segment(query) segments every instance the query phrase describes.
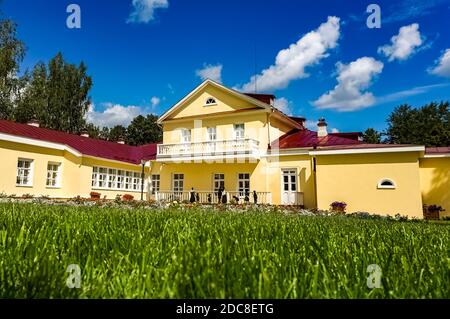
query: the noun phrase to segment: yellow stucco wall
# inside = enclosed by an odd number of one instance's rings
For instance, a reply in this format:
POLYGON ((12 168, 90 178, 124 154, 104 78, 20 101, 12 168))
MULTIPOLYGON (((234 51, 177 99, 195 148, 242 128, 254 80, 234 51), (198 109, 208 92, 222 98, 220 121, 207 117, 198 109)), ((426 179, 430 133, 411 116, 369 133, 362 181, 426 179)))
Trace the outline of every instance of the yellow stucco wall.
POLYGON ((302 192, 304 197, 304 204, 305 208, 316 208, 315 198, 314 181, 314 176, 312 173, 312 165, 310 155, 298 155, 296 156, 282 156, 268 159, 267 165, 265 171, 265 179, 267 182, 267 189, 272 192, 273 203, 280 204, 282 203, 281 192, 282 185, 281 181, 282 169, 295 169, 297 173, 297 186, 298 192, 302 192))
POLYGON ((443 157, 441 158, 424 158, 420 159, 420 175, 423 203, 429 205, 438 205, 443 207, 446 211, 441 212, 441 216, 450 216, 450 157, 443 157))
POLYGON ((191 142, 202 142, 207 141, 207 127, 216 127, 217 131, 217 141, 234 139, 233 124, 245 124, 245 138, 251 138, 259 141, 260 149, 266 151, 269 143, 291 130, 293 127, 292 123, 281 120, 273 116, 269 119, 269 110, 259 107, 231 94, 223 89, 208 84, 207 86, 195 94, 176 110, 162 123, 163 127, 163 144, 175 144, 181 142, 181 129, 191 129, 191 142), (205 102, 209 97, 213 97, 218 104, 210 106, 205 106, 205 102), (233 114, 228 112, 239 111, 239 113, 233 114))
POLYGON ((345 201, 348 205, 347 212, 363 211, 373 213, 394 215, 398 213, 412 217, 423 218, 419 171, 418 152, 405 153, 358 154, 348 155, 327 155, 317 156, 317 190, 318 208, 323 209, 329 209, 329 205, 334 201, 345 201), (396 189, 377 189, 378 182, 384 178, 392 179, 396 184, 396 189))
MULTIPOLYGON (((113 199, 118 194, 122 195, 126 193, 129 193, 136 197, 140 197, 140 192, 130 190, 120 191, 101 189, 96 189, 91 187, 92 167, 97 166, 140 172, 142 168, 138 165, 134 165, 99 159, 89 158, 79 158, 67 152, 29 145, 11 142, 0 141, 0 158, 2 158, 0 185, 0 192, 12 195, 21 196, 25 194, 31 194, 35 196, 49 196, 53 198, 70 198, 78 196, 89 197, 89 193, 93 190, 102 194, 102 197, 106 195, 108 199, 113 199), (19 157, 20 158, 33 160, 32 186, 16 186, 17 165, 19 157), (46 187, 47 169, 48 162, 61 163, 61 183, 59 188, 46 187)), ((145 183, 148 183, 147 177, 145 183)))

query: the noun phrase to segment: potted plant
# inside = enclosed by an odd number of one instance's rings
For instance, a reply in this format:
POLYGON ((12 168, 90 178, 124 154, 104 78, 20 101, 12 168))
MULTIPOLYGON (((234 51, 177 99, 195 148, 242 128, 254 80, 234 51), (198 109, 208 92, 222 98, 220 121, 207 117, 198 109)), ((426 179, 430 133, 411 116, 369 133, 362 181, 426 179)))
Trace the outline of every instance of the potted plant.
POLYGON ((440 206, 434 204, 432 205, 424 205, 424 215, 425 219, 439 219, 440 217, 440 212, 444 211, 444 209, 440 206))
POLYGON ((340 213, 345 213, 345 211, 347 204, 344 202, 334 201, 336 202, 331 203, 331 205, 330 205, 333 211, 340 213))
POLYGON ((95 200, 99 200, 101 195, 100 193, 96 192, 92 191, 94 192, 90 192, 90 195, 91 199, 95 200))

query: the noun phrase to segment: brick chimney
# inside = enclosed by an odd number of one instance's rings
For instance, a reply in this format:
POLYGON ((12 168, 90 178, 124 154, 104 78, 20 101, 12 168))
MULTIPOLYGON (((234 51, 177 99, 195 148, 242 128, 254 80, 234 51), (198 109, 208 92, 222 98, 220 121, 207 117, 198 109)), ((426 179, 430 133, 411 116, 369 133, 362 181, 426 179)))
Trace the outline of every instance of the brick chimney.
POLYGON ((27 125, 28 125, 36 127, 40 127, 40 123, 39 122, 36 118, 34 118, 30 119, 27 123, 27 125))
POLYGON ((328 135, 327 128, 327 124, 324 118, 320 118, 317 124, 318 128, 318 131, 317 136, 320 137, 326 137, 328 135))

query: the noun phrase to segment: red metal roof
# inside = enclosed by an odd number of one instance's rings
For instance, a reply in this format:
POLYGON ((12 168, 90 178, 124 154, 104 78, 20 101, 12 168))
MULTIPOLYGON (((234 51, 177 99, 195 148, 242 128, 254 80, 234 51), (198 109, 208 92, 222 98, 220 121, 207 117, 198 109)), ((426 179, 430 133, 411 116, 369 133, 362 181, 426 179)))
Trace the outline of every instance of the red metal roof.
POLYGON ((450 154, 450 146, 446 147, 427 147, 426 150, 426 154, 450 154))
POLYGON ((349 145, 354 145, 361 144, 360 141, 348 138, 341 137, 334 134, 329 134, 324 137, 318 137, 317 132, 311 131, 307 129, 301 130, 295 129, 290 132, 280 137, 279 140, 272 143, 272 148, 278 148, 282 149, 297 148, 322 147, 326 146, 349 145))
POLYGON ((85 155, 136 164, 140 164, 141 159, 149 160, 156 158, 156 152, 157 144, 149 144, 137 147, 128 145, 91 138, 49 129, 36 127, 29 125, 4 120, 0 120, 0 133, 8 134, 23 137, 50 142, 66 145, 85 155))

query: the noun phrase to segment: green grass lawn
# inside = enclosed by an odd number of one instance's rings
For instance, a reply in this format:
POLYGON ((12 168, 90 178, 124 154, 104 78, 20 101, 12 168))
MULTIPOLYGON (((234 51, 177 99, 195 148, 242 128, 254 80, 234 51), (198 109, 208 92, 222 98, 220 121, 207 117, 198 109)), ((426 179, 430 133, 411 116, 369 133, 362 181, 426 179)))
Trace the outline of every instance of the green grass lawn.
POLYGON ((160 210, 51 206, 9 203, 0 205, 0 297, 5 298, 252 298, 450 298, 449 225, 420 222, 402 222, 341 217, 310 217, 251 211, 244 213, 221 213, 192 209, 188 211, 175 208, 160 210), (368 289, 367 284, 367 266, 375 263, 382 268, 382 288, 368 289), (82 272, 80 289, 69 289, 66 285, 67 274, 66 269, 69 264, 79 264, 82 272))

